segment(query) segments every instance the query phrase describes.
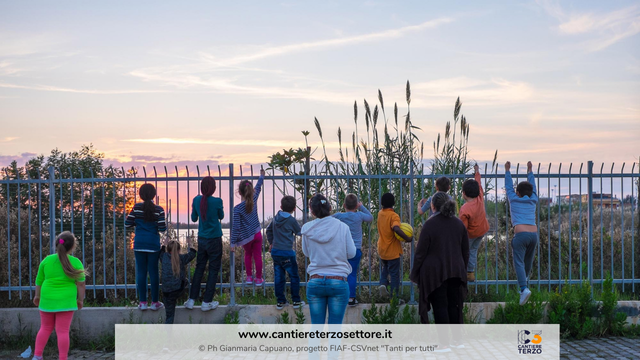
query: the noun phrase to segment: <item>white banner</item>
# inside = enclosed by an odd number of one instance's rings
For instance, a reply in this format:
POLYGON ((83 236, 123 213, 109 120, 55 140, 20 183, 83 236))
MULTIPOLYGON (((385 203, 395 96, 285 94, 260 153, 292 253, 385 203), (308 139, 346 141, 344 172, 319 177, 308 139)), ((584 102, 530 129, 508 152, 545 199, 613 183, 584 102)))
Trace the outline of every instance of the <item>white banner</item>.
POLYGON ((424 359, 447 358, 484 359, 559 359, 559 325, 538 324, 504 325, 355 325, 348 324, 334 325, 262 325, 252 324, 230 325, 149 325, 117 324, 116 329, 116 359, 281 359, 424 359))

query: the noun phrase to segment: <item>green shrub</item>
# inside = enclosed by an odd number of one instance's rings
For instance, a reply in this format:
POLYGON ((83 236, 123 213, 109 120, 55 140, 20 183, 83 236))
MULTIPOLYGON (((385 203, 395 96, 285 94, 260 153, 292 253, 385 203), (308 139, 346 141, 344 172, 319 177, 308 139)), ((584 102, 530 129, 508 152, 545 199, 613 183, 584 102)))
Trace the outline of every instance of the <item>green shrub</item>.
POLYGON ((405 306, 401 313, 400 311, 399 300, 394 296, 391 300, 389 305, 379 307, 374 303, 372 303, 370 309, 364 309, 362 315, 364 324, 418 324, 420 323, 416 308, 413 306, 405 306))
POLYGON ((499 305, 494 312, 493 317, 487 321, 487 324, 536 324, 542 322, 544 307, 540 294, 538 292, 534 292, 527 303, 522 306, 519 305, 519 294, 516 292, 510 292, 506 299, 505 306, 499 305))
POLYGON ((599 315, 598 320, 599 327, 598 331, 600 336, 611 334, 617 336, 625 334, 626 314, 621 312, 616 312, 618 297, 618 293, 614 286, 611 276, 608 276, 602 285, 601 302, 599 309, 599 315))
POLYGON ((595 325, 592 316, 596 310, 596 306, 591 294, 591 286, 586 280, 581 286, 571 285, 565 285, 561 291, 557 289, 555 293, 550 296, 548 322, 552 324, 559 324, 561 337, 565 338, 569 337, 579 339, 581 339, 592 335, 595 329, 595 325))
POLYGON ((239 324, 239 312, 237 311, 233 311, 228 313, 227 313, 224 318, 224 324, 239 324))

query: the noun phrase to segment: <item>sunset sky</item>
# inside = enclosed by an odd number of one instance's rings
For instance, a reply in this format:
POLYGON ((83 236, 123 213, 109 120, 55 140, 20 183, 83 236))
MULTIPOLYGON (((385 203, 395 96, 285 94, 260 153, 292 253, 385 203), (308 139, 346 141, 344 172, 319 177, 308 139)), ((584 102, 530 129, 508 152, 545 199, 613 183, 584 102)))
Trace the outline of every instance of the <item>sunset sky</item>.
POLYGON ((378 88, 382 91, 388 115, 395 101, 405 113, 404 89, 407 79, 412 83, 411 116, 430 158, 432 143, 452 116, 453 104, 459 95, 463 103, 462 112, 471 124, 470 154, 477 161, 490 160, 497 148, 500 161, 579 162, 634 163, 640 155, 640 6, 637 1, 530 1, 498 2, 339 2, 162 2, 0 1, 0 166, 14 159, 21 164, 33 154, 48 153, 54 148, 69 152, 91 142, 106 155, 106 163, 131 165, 258 164, 280 149, 305 145, 301 130, 311 130, 310 145, 320 145, 312 120, 319 118, 331 153, 335 153, 337 126, 346 134, 353 132, 353 102, 376 104, 378 88))

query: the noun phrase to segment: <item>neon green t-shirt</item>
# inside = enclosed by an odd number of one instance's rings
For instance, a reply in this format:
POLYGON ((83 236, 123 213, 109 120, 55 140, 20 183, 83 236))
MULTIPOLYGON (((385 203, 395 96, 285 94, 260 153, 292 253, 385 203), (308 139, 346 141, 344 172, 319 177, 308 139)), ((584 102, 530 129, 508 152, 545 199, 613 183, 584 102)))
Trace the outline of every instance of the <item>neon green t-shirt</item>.
MULTIPOLYGON (((52 254, 43 259, 39 266, 36 281, 36 285, 41 287, 41 291, 39 309, 45 312, 52 312, 71 311, 78 310, 77 305, 77 289, 76 282, 81 282, 85 281, 85 277, 83 273, 78 279, 72 279, 65 274, 57 254, 52 254)), ((79 259, 71 255, 67 255, 72 266, 76 269, 83 270, 83 264, 79 259)))

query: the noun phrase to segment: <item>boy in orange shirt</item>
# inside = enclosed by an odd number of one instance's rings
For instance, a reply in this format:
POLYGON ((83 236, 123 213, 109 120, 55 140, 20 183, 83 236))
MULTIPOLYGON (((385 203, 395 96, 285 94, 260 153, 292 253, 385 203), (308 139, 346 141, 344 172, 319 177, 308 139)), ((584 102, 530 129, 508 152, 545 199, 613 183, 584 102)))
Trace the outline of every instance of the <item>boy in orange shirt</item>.
POLYGON ((469 259, 467 269, 467 281, 475 281, 475 271, 477 259, 477 252, 484 235, 489 231, 489 224, 487 220, 485 211, 483 190, 481 184, 481 178, 477 163, 474 167, 474 179, 468 179, 463 184, 462 190, 465 203, 461 208, 459 216, 468 231, 469 245, 469 259))
POLYGON ((412 242, 412 237, 408 237, 400 228, 400 216, 392 209, 396 202, 392 193, 385 193, 381 199, 382 210, 378 213, 377 226, 379 235, 378 244, 378 251, 382 264, 382 270, 379 291, 382 298, 388 297, 389 293, 386 288, 390 282, 391 295, 398 295, 400 284, 400 272, 401 256, 403 252, 401 242, 394 236, 397 234, 408 242, 412 242))

